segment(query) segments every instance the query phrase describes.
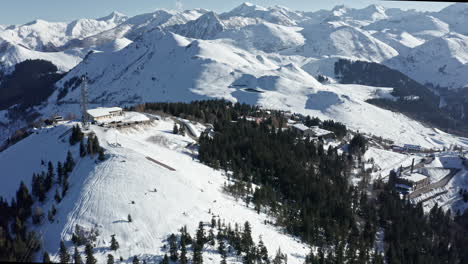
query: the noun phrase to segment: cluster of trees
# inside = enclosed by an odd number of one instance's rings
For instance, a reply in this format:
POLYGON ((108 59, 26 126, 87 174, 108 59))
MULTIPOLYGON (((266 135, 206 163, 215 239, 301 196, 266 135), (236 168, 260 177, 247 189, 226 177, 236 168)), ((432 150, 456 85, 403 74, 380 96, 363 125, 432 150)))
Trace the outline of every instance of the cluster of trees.
POLYGON ((338 139, 342 139, 347 133, 347 129, 345 125, 339 122, 338 122, 331 120, 326 120, 322 122, 319 118, 315 117, 306 116, 303 120, 301 120, 304 124, 305 125, 309 127, 314 126, 319 126, 320 128, 334 132, 334 133, 338 139))
MULTIPOLYGON (((232 113, 237 110, 231 105, 221 107, 217 102, 216 109, 229 109, 229 115, 225 110, 220 110, 214 121, 215 133, 211 135, 203 134, 200 139, 199 158, 204 163, 227 172, 229 182, 225 189, 237 197, 243 199, 246 205, 275 216, 275 224, 282 226, 290 233, 301 237, 304 241, 318 247, 318 252, 313 252, 305 259, 307 263, 467 263, 466 250, 462 249, 467 242, 468 216, 460 214, 454 218, 437 207, 427 216, 423 213, 421 205, 413 205, 398 196, 390 185, 379 183, 374 186, 371 197, 367 195, 368 188, 357 188, 350 184, 349 178, 354 156, 362 155, 367 147, 367 139, 358 133, 350 142, 350 149, 348 153, 340 154, 333 148, 325 149, 320 142, 313 142, 298 136, 294 131, 283 131, 265 122, 258 124, 241 119, 231 119, 246 114, 264 115, 261 110, 232 113), (385 258, 376 249, 376 230, 382 230, 385 234, 384 244, 385 258)), ((179 103, 177 109, 191 109, 194 113, 199 109, 197 105, 183 106, 179 103)), ((205 107, 204 113, 213 113, 210 103, 199 103, 205 107)), ((308 122, 314 125, 320 124, 319 120, 310 118, 308 122)), ((172 109, 172 104, 164 104, 167 109, 172 109)), ((182 110, 177 115, 183 115, 182 110)))
POLYGON ((15 104, 19 104, 23 110, 33 105, 39 104, 49 96, 51 95, 54 90, 54 84, 65 75, 63 73, 59 73, 57 67, 49 61, 41 60, 26 60, 26 61, 16 64, 13 72, 3 78, 0 84, 0 109, 5 109, 15 104))
POLYGON ((163 112, 175 116, 198 121, 205 123, 214 123, 218 120, 223 120, 236 121, 242 116, 258 116, 257 110, 260 108, 246 104, 234 103, 224 100, 209 100, 207 101, 194 101, 190 103, 147 103, 135 106, 132 110, 155 112, 163 112))
MULTIPOLYGON (((60 243, 59 252, 58 257, 59 255, 59 262, 62 263, 86 264, 96 264, 97 260, 94 256, 94 249, 91 243, 86 243, 85 248, 85 260, 84 262, 81 256, 81 255, 76 246, 74 247, 74 251, 73 255, 71 255, 65 245, 63 239, 60 243)), ((47 252, 45 252, 43 258, 43 263, 52 263, 50 261, 50 258, 48 262, 46 260, 50 257, 49 256, 47 252)))
POLYGON ((349 149, 348 149, 351 154, 358 155, 359 157, 365 153, 367 149, 367 139, 361 134, 356 134, 351 140, 349 144, 349 149))
POLYGON ((352 226, 357 225, 354 213, 359 206, 359 191, 348 184, 352 159, 345 155, 339 155, 335 148, 324 149, 322 142, 314 142, 307 138, 303 139, 291 130, 283 131, 272 128, 263 123, 259 125, 253 122, 248 122, 241 120, 235 123, 223 121, 215 123, 216 135, 212 138, 204 134, 200 138, 199 159, 208 165, 230 171, 231 185, 226 188, 231 192, 245 200, 248 205, 251 201, 257 211, 266 210, 276 216, 277 224, 284 226, 289 232, 302 237, 305 241, 315 243, 319 245, 331 245, 333 241, 346 239, 352 226), (253 190, 252 183, 260 187, 253 190))
MULTIPOLYGON (((47 171, 33 174, 31 192, 22 181, 16 194, 16 198, 9 203, 2 197, 0 197, 0 261, 31 261, 33 254, 39 250, 41 246, 36 234, 27 230, 26 221, 31 217, 33 224, 40 224, 43 220, 45 215, 43 209, 39 206, 33 207, 35 201, 43 202, 47 197, 53 187, 56 186, 54 198, 58 204, 66 194, 69 187, 68 178, 75 165, 72 155, 68 151, 65 163, 58 162, 56 171, 51 161, 47 163, 47 171)), ((53 204, 48 212, 47 217, 50 222, 53 222, 57 209, 53 204)))
POLYGON ((105 160, 105 158, 104 149, 100 146, 98 138, 93 134, 89 134, 87 138, 87 142, 85 145, 84 140, 84 135, 80 128, 78 124, 72 127, 72 131, 69 140, 70 144, 73 145, 77 144, 79 141, 80 145, 80 157, 83 157, 87 155, 91 155, 98 154, 98 159, 101 161, 105 160))
POLYGON ((171 234, 167 240, 167 244, 163 247, 168 251, 162 259, 161 264, 176 263, 185 264, 190 263, 199 264, 203 264, 203 250, 209 250, 216 251, 221 257, 220 264, 228 264, 228 257, 246 264, 267 264, 271 263, 278 264, 287 263, 287 257, 279 248, 274 258, 270 258, 268 251, 260 236, 259 243, 255 243, 252 238, 252 231, 250 223, 248 221, 241 225, 236 223, 233 225, 213 216, 211 223, 206 223, 200 222, 194 238, 187 232, 186 226, 182 227, 179 234, 171 234))
POLYGON ((177 123, 175 123, 173 129, 173 134, 179 134, 184 136, 185 134, 185 127, 184 125, 178 126, 177 123))
POLYGON ((427 215, 424 212, 421 204, 413 205, 405 198, 400 198, 399 194, 393 190, 393 186, 389 184, 382 186, 383 184, 377 183, 380 194, 378 198, 378 220, 381 226, 385 231, 385 236, 386 260, 390 263, 468 263, 468 251, 465 249, 468 244, 468 210, 462 215, 459 211, 454 218, 450 211, 444 211, 436 203, 427 215))
POLYGON ((463 201, 466 203, 468 203, 468 191, 465 189, 460 189, 459 193, 462 197, 463 201))
MULTIPOLYGON (((59 204, 67 193, 69 186, 69 176, 75 166, 75 161, 70 151, 68 151, 64 162, 58 161, 55 167, 51 161, 48 162, 42 161, 42 165, 47 166, 46 170, 39 173, 33 173, 30 192, 25 183, 22 181, 15 197, 10 203, 0 196, 0 261, 32 261, 33 254, 39 250, 41 245, 37 236, 34 232, 27 230, 26 223, 30 217, 33 224, 40 224, 46 216, 44 210, 39 205, 34 207, 35 201, 43 203, 55 188, 55 193, 53 197, 55 202, 49 209, 47 213, 47 219, 52 223, 57 212, 56 204, 59 204)), ((79 137, 81 132, 74 128, 72 131, 72 137, 79 137)), ((74 141, 70 139, 70 142, 74 141)))
POLYGON ((377 99, 370 99, 369 102, 378 106, 392 110, 401 112, 415 119, 430 123, 442 129, 452 129, 456 131, 468 132, 468 125, 463 120, 464 115, 460 115, 460 113, 451 114, 451 112, 439 107, 440 98, 427 87, 419 83, 398 71, 381 64, 362 61, 352 61, 344 59, 339 59, 334 66, 335 74, 342 84, 359 84, 380 87, 390 87, 394 88, 392 94, 399 100, 377 99), (406 100, 406 96, 418 96, 418 100, 406 100))
POLYGON ((35 232, 28 230, 26 223, 27 219, 32 215, 33 198, 25 184, 22 181, 19 188, 16 193, 16 197, 10 203, 2 197, 0 197, 0 262, 32 262, 33 256, 41 247, 39 238, 35 232))

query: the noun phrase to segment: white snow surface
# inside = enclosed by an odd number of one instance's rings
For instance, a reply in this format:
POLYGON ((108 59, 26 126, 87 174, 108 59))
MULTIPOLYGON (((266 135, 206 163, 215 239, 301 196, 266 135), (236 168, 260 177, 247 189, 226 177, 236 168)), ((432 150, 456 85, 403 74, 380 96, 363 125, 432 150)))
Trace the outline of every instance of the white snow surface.
MULTIPOLYGON (((58 83, 59 90, 69 78, 87 73, 90 80, 88 92, 89 100, 104 106, 124 105, 155 101, 188 101, 215 98, 224 98, 230 101, 257 104, 266 108, 288 110, 325 119, 332 119, 342 122, 351 128, 394 140, 398 144, 414 143, 429 148, 453 144, 468 145, 468 140, 426 127, 401 114, 388 111, 365 102, 369 98, 391 98, 391 88, 378 88, 359 85, 321 84, 308 73, 300 68, 296 63, 305 63, 293 56, 281 59, 266 54, 256 55, 234 46, 223 40, 193 40, 162 30, 153 30, 120 51, 112 53, 96 53, 89 56, 58 83), (258 92, 249 91, 245 88, 253 89, 258 92)), ((56 104, 58 91, 49 98, 49 104, 40 111, 45 114, 74 112, 78 114, 79 109, 77 104, 56 104)), ((73 89, 60 102, 78 102, 80 89, 73 89)))
POLYGON ((0 51, 3 61, 8 67, 29 58, 43 58, 58 64, 66 71, 72 68, 91 50, 110 52, 119 50, 157 28, 173 32, 186 37, 198 39, 219 39, 223 46, 233 46, 247 50, 254 55, 262 56, 266 53, 277 60, 288 61, 328 60, 330 58, 342 57, 377 62, 383 62, 394 58, 401 63, 385 63, 422 82, 426 81, 452 88, 462 88, 466 83, 466 75, 467 63, 459 59, 466 57, 466 31, 468 5, 462 4, 452 5, 439 12, 420 12, 413 10, 388 9, 378 5, 372 5, 360 9, 338 6, 330 10, 321 10, 314 12, 294 11, 282 6, 264 7, 249 3, 244 3, 228 12, 217 14, 208 10, 200 9, 187 10, 179 12, 162 9, 149 13, 128 17, 116 12, 100 19, 81 19, 67 23, 38 20, 22 25, 0 26, 0 44, 6 42, 41 54, 25 54, 21 56, 10 55, 16 51, 0 51), (437 39, 452 43, 447 53, 442 45, 442 52, 437 55, 436 59, 430 59, 431 53, 439 52, 439 45, 432 44, 428 51, 422 52, 417 48, 423 44, 437 39), (62 52, 73 56, 74 63, 70 63, 70 58, 64 58, 55 52, 62 52), (460 43, 455 43, 454 34, 465 34, 458 37, 460 43), (411 57, 417 55, 414 62, 411 57))
MULTIPOLYGON (((214 170, 194 160, 190 151, 184 147, 194 141, 190 138, 172 134, 173 120, 162 120, 151 125, 118 130, 90 126, 106 151, 107 160, 103 162, 96 162, 96 157, 79 158, 76 147, 72 148, 77 165, 70 176, 70 189, 60 204, 56 205, 57 209, 56 222, 52 223, 45 221, 40 227, 36 227, 40 233, 46 250, 57 260, 58 245, 62 238, 66 241, 67 246, 71 246, 71 236, 77 223, 87 229, 97 227, 100 234, 96 242, 95 253, 99 263, 104 262, 109 252, 117 257, 122 256, 125 263, 130 263, 135 254, 151 263, 156 262, 164 253, 161 248, 170 233, 177 233, 180 227, 187 225, 189 232, 194 234, 199 221, 209 222, 213 214, 233 224, 248 221, 252 224, 253 237, 257 242, 260 235, 272 256, 280 246, 283 252, 288 254, 288 263, 303 263, 305 255, 311 250, 295 238, 284 234, 280 229, 264 224, 265 215, 256 212, 223 192, 222 187, 227 179, 222 172, 214 170), (109 251, 110 237, 114 233, 120 244, 120 249, 116 252, 109 251), (149 157, 176 169, 171 171, 145 158, 149 157), (133 222, 127 222, 128 213, 132 216, 133 222), (151 192, 156 188, 158 192, 151 192)), ((47 169, 40 166, 40 159, 51 160, 64 160, 68 142, 63 143, 57 138, 73 124, 66 124, 54 128, 44 129, 13 146, 0 154, 0 167, 8 168, 9 174, 4 176, 0 190, 0 195, 7 197, 13 196, 21 180, 29 183, 32 173, 47 169)), ((211 251, 205 251, 204 256, 204 263, 219 263, 220 257, 211 251)), ((53 190, 42 206, 47 211, 53 202, 53 190)), ((235 257, 228 257, 228 263, 238 263, 235 257)))

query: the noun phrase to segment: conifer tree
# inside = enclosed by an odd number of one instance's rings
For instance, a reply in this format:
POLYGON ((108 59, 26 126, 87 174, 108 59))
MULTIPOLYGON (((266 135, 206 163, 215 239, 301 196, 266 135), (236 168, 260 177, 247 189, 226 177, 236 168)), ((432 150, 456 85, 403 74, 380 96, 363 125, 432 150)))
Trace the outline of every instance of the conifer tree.
POLYGON ((128 222, 132 222, 132 218, 130 214, 129 213, 127 218, 128 222))
POLYGON ((185 239, 181 237, 181 241, 180 246, 181 246, 180 263, 182 264, 186 264, 188 263, 187 254, 186 244, 185 239))
POLYGON ((260 238, 258 246, 258 257, 260 260, 260 262, 267 264, 269 263, 269 260, 268 251, 261 237, 260 238))
POLYGON ((114 259, 113 255, 109 254, 107 256, 107 264, 114 264, 114 259))
POLYGON ((87 243, 85 247, 86 262, 84 263, 89 264, 96 264, 97 262, 93 254, 93 248, 90 243, 87 243))
POLYGON ((66 194, 69 188, 68 175, 68 173, 66 173, 63 178, 62 183, 62 198, 65 197, 66 194))
POLYGON ((241 245, 242 249, 246 252, 250 251, 249 250, 253 245, 253 241, 251 235, 251 229, 250 224, 247 220, 244 225, 244 230, 241 237, 241 245))
POLYGON ((64 169, 67 174, 71 172, 73 169, 75 165, 75 163, 72 155, 70 151, 68 151, 67 154, 66 160, 64 164, 64 169))
POLYGON ((82 157, 86 156, 87 152, 86 151, 86 147, 84 143, 84 141, 82 138, 80 141, 80 145, 79 149, 80 157, 82 157))
POLYGON ((135 264, 139 264, 140 263, 138 257, 136 256, 134 256, 132 263, 135 264))
POLYGON ((179 132, 179 131, 178 127, 176 123, 174 123, 173 132, 173 134, 178 134, 179 132))
POLYGON ((57 183, 60 185, 61 184, 64 172, 64 169, 61 162, 59 160, 57 163, 57 183))
POLYGON ((100 148, 98 154, 98 159, 99 161, 103 161, 105 160, 105 156, 103 148, 100 148))
POLYGON ((161 262, 161 264, 169 264, 169 259, 167 255, 168 254, 165 254, 161 262))
POLYGON ((74 264, 82 264, 83 262, 80 254, 77 247, 75 246, 74 252, 73 256, 74 264))
POLYGON ((203 262, 203 258, 202 254, 203 246, 199 244, 198 243, 198 242, 194 244, 193 249, 193 264, 202 264, 203 262))
POLYGON ((179 255, 178 257, 177 241, 176 236, 173 234, 171 234, 168 239, 169 245, 170 259, 175 262, 176 260, 177 262, 179 255))
POLYGON ((199 226, 197 231, 196 234, 196 243, 201 246, 202 248, 206 241, 206 236, 205 234, 203 222, 199 222, 199 226))
POLYGON ((221 256, 222 260, 221 260, 220 264, 227 264, 226 260, 227 256, 226 248, 224 240, 220 240, 219 242, 218 251, 221 256))
POLYGON ((59 255, 59 259, 61 263, 70 263, 71 257, 69 253, 68 253, 63 240, 60 243, 59 255))
POLYGON ((58 189, 57 188, 54 196, 55 201, 58 203, 60 203, 62 199, 59 193, 58 189))
POLYGON ((50 257, 48 253, 49 252, 44 252, 42 262, 45 263, 51 263, 50 257))
POLYGON ((115 235, 111 235, 111 244, 110 249, 114 251, 115 251, 119 248, 119 244, 115 238, 115 235))
POLYGON ((54 168, 52 162, 49 161, 48 164, 48 169, 44 184, 44 185, 46 192, 50 190, 52 186, 54 178, 54 168))

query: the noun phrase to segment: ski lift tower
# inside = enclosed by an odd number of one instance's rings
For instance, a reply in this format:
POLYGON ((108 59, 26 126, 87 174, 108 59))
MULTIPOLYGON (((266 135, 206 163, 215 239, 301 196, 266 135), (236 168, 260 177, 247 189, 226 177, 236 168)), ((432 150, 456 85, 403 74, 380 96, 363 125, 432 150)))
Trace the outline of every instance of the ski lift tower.
POLYGON ((85 75, 84 74, 81 78, 82 83, 81 84, 81 98, 80 102, 82 114, 82 125, 84 130, 87 130, 89 127, 89 123, 87 111, 88 98, 87 97, 87 76, 85 75))

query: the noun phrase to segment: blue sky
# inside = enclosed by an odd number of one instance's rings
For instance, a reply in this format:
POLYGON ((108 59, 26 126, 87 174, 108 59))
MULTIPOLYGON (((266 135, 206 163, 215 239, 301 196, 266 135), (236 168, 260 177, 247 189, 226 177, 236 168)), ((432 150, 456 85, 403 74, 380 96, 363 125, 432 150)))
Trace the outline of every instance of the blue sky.
MULTIPOLYGON (((115 10, 130 16, 143 13, 150 12, 158 8, 174 9, 179 8, 187 9, 196 8, 204 8, 220 12, 229 10, 245 1, 239 0, 2 0, 0 11, 0 24, 21 24, 38 19, 44 19, 50 21, 70 21, 79 18, 95 18, 104 16, 115 10)), ((390 2, 386 1, 370 0, 250 0, 249 2, 263 6, 282 5, 295 10, 303 10, 312 11, 320 9, 329 9, 336 5, 343 4, 352 7, 362 7, 375 3, 390 7, 400 7, 405 9, 438 10, 448 5, 443 3, 390 2)))

